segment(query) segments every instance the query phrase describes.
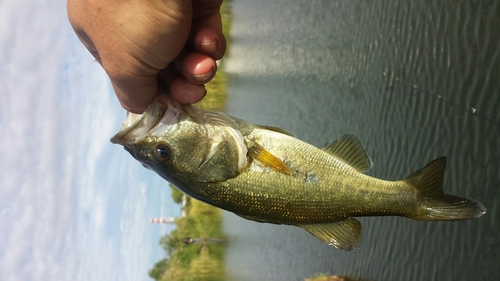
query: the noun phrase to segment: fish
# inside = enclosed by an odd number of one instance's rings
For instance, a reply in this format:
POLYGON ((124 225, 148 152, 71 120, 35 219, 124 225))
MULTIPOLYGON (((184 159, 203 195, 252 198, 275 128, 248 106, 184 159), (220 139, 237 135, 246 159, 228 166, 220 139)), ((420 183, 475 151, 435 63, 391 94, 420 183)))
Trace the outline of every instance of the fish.
POLYGON ((188 196, 256 222, 299 226, 327 244, 346 251, 359 249, 362 238, 362 225, 355 217, 378 216, 399 216, 421 221, 462 220, 477 218, 486 213, 486 208, 476 200, 443 193, 443 176, 447 161, 445 157, 439 157, 402 180, 394 181, 380 179, 364 174, 374 165, 355 135, 348 134, 321 148, 299 140, 292 134, 280 128, 255 124, 224 113, 200 109, 192 105, 181 105, 167 96, 163 96, 154 100, 143 114, 128 113, 120 131, 111 139, 112 143, 119 144, 145 167, 155 172, 188 196))

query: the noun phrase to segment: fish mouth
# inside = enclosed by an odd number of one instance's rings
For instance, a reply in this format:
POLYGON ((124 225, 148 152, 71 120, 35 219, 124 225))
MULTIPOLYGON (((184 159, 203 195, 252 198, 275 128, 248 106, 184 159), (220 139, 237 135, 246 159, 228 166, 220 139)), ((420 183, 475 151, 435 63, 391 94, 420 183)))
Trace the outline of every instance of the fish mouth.
POLYGON ((127 146, 134 143, 145 135, 160 122, 169 107, 172 103, 167 97, 161 97, 154 100, 142 114, 137 114, 128 112, 125 120, 122 124, 120 131, 115 136, 110 139, 111 143, 127 146))

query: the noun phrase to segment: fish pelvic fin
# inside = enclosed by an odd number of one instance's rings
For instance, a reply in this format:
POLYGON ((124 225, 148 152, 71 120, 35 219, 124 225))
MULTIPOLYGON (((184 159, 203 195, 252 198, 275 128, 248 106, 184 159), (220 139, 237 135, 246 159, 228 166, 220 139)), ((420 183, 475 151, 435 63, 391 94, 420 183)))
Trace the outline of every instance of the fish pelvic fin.
POLYGON ((365 172, 371 169, 373 165, 371 160, 362 146, 359 140, 355 135, 351 134, 347 134, 328 145, 323 148, 324 151, 343 160, 348 164, 360 172, 365 172))
POLYGON ((353 251, 359 248, 362 238, 362 226, 360 222, 354 218, 350 217, 344 220, 332 223, 320 224, 298 225, 300 227, 304 229, 325 243, 336 248, 348 251, 353 251))
POLYGON ((426 166, 416 171, 403 181, 406 182, 418 190, 420 197, 420 210, 412 218, 418 220, 462 220, 476 218, 481 216, 486 213, 486 208, 479 202, 475 200, 448 194, 444 194, 442 189, 443 185, 443 178, 447 160, 446 157, 440 157, 431 162, 426 166))

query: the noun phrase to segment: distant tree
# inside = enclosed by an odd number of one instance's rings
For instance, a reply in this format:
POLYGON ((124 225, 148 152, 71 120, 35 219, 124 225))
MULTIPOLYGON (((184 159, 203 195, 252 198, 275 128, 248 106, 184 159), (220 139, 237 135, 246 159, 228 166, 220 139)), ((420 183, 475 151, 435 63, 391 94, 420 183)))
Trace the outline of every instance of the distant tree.
POLYGON ((165 258, 156 263, 153 268, 149 270, 149 276, 153 279, 159 281, 165 272, 168 266, 168 260, 169 259, 165 258))
POLYGON ((171 184, 169 184, 172 190, 171 196, 172 196, 174 202, 177 203, 181 203, 183 195, 184 195, 181 191, 171 184))
POLYGON ((159 242, 160 246, 164 249, 167 254, 168 255, 172 254, 175 250, 177 248, 178 248, 181 243, 181 239, 178 237, 177 232, 175 229, 174 231, 172 231, 170 235, 165 235, 160 238, 159 242))

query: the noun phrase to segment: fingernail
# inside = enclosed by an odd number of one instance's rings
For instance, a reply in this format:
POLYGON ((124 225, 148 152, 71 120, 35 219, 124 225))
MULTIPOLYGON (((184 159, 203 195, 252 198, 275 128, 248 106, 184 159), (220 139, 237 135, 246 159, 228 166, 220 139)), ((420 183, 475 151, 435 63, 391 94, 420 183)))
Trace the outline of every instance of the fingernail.
POLYGON ((209 72, 202 74, 192 74, 193 78, 198 81, 201 82, 208 82, 213 76, 215 72, 213 68, 209 72))
POLYGON ((205 53, 207 53, 211 54, 216 52, 218 47, 217 45, 217 41, 211 41, 209 42, 200 42, 200 45, 202 49, 205 53))

